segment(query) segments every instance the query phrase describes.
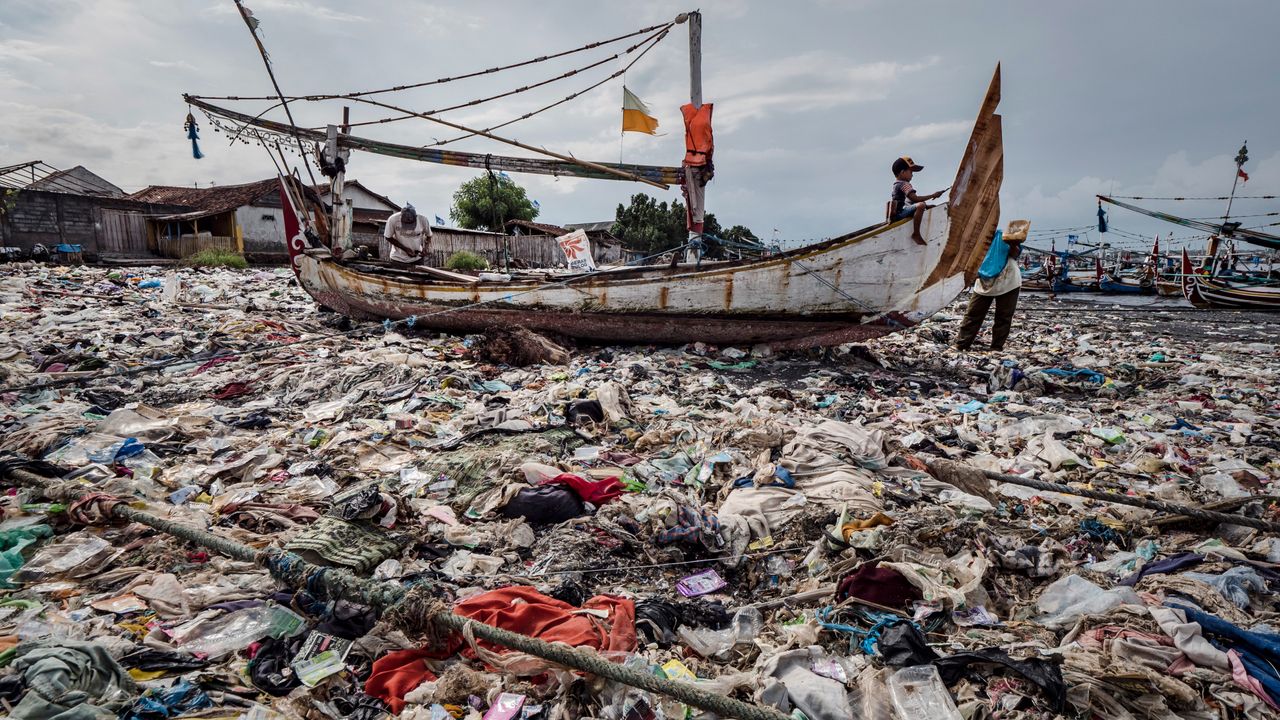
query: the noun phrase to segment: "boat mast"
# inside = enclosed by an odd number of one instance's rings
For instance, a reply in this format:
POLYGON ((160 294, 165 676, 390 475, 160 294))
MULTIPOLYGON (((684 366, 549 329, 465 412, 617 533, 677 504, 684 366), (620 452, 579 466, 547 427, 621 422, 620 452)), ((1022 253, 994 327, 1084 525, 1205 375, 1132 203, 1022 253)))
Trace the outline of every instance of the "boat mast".
POLYGON ((326 141, 323 152, 323 156, 330 175, 330 204, 331 208, 330 239, 329 245, 332 252, 341 257, 349 250, 353 249, 351 238, 353 209, 345 195, 345 168, 350 156, 350 150, 341 145, 339 138, 348 134, 350 129, 350 108, 344 105, 341 128, 331 124, 326 127, 326 141))
MULTIPOLYGON (((700 109, 703 103, 702 88, 701 53, 702 17, 700 11, 688 12, 689 38, 690 90, 690 102, 695 110, 700 109)), ((702 233, 696 232, 691 228, 688 233, 688 241, 696 250, 699 263, 701 259, 700 241, 702 233)), ((705 197, 705 186, 703 186, 703 212, 705 217, 706 208, 705 197)), ((685 182, 690 182, 688 177, 685 182)))
POLYGON ((1237 170, 1233 178, 1233 185, 1224 217, 1224 232, 1228 221, 1235 194, 1238 184, 1243 164, 1248 161, 1247 148, 1247 140, 1245 140, 1235 159, 1237 170))

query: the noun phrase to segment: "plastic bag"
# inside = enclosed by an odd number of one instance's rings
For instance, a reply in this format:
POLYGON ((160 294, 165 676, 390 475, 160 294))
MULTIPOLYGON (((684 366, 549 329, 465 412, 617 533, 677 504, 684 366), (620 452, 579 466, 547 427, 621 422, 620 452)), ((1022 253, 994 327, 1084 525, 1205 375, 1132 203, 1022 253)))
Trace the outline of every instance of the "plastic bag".
POLYGON ((932 665, 920 665, 901 669, 888 678, 887 684, 892 702, 900 717, 909 720, 963 720, 948 690, 942 681, 936 668, 932 665))
POLYGON ((40 524, 29 524, 24 526, 0 529, 0 588, 12 588, 16 586, 9 583, 10 577, 24 565, 22 550, 41 539, 51 537, 53 532, 48 525, 40 524))
POLYGON ((242 609, 214 618, 204 618, 174 629, 172 637, 176 645, 187 652, 206 655, 211 659, 217 659, 229 653, 234 652, 266 637, 280 638, 294 636, 306 629, 306 620, 291 611, 275 604, 265 604, 260 606, 242 609))
POLYGON ((1037 607, 1043 615, 1035 619, 1037 623, 1053 628, 1060 628, 1072 623, 1080 616, 1104 613, 1112 608, 1125 604, 1142 605, 1141 599, 1130 587, 1122 586, 1106 590, 1078 575, 1068 575, 1048 586, 1037 600, 1037 607))
POLYGON ((107 560, 117 552, 106 540, 87 532, 81 531, 66 536, 41 548, 30 560, 12 575, 11 580, 17 583, 31 584, 56 579, 62 576, 77 577, 93 573, 107 560))

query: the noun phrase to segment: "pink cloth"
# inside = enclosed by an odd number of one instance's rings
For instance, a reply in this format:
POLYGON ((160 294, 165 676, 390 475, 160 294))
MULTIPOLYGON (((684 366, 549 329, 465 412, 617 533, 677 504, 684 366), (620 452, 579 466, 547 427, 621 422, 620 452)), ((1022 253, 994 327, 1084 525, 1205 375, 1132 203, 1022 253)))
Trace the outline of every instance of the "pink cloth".
POLYGON ((1231 667, 1233 679, 1238 686, 1253 693, 1275 710, 1280 710, 1280 706, 1274 702, 1259 681, 1248 674, 1238 653, 1234 650, 1228 650, 1227 654, 1231 667))

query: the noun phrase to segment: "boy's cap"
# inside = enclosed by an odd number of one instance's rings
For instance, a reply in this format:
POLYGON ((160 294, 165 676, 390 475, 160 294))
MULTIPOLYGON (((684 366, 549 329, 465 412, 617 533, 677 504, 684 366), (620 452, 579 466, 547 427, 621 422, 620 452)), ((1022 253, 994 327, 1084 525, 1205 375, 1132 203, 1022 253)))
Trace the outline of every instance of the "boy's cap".
POLYGON ((895 160, 892 167, 892 171, 895 176, 904 170, 910 168, 913 172, 917 172, 923 170, 923 166, 917 164, 908 156, 904 156, 895 160))

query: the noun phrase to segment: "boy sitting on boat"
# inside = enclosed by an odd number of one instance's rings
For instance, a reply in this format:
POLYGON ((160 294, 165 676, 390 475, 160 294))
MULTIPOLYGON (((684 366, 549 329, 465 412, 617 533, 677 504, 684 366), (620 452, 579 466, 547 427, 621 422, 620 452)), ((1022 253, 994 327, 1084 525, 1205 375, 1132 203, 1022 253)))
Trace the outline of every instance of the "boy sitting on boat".
POLYGON ((917 195, 911 182, 914 172, 923 170, 923 166, 916 164, 910 157, 904 156, 895 160, 892 166, 892 171, 896 179, 891 189, 891 206, 889 218, 891 222, 910 217, 914 218, 912 239, 923 246, 926 242, 921 233, 921 225, 923 217, 923 210, 930 208, 925 201, 939 198, 944 191, 940 191, 924 196, 917 195))

